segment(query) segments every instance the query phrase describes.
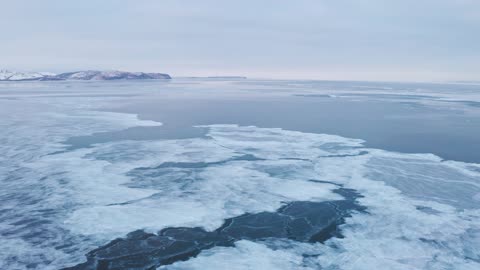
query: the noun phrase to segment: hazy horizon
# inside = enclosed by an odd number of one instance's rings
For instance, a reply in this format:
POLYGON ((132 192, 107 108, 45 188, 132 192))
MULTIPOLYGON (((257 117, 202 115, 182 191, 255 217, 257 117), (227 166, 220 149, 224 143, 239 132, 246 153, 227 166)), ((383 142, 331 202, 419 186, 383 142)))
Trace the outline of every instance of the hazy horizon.
POLYGON ((49 0, 37 2, 21 1, 3 1, 0 16, 4 34, 0 38, 0 69, 59 72, 90 69, 161 72, 170 74, 175 77, 192 76, 246 76, 252 78, 390 81, 480 81, 480 48, 480 2, 471 0, 453 1, 356 1, 342 1, 338 2, 305 0, 293 2, 265 1, 260 3, 249 0, 238 3, 210 0, 205 2, 187 1, 96 1, 69 2, 49 0))

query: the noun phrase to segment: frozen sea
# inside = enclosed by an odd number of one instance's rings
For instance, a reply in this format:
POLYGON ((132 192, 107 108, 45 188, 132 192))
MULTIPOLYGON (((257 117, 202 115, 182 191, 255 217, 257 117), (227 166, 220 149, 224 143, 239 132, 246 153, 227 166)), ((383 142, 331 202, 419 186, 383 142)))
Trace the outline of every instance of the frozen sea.
POLYGON ((0 82, 0 269, 265 269, 480 269, 480 84, 459 84, 262 80, 175 79, 167 81, 58 82, 0 82))

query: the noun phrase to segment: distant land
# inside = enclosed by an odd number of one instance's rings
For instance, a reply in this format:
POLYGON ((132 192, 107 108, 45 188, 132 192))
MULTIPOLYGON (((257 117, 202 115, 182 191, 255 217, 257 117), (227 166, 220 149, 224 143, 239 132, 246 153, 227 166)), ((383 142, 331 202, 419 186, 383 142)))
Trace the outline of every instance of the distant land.
POLYGON ((171 79, 170 75, 162 73, 129 72, 123 71, 103 71, 93 70, 69 72, 57 74, 45 72, 19 72, 4 70, 0 70, 0 81, 58 81, 81 80, 135 80, 158 79, 171 79))
POLYGON ((210 76, 206 78, 213 79, 247 79, 247 77, 243 76, 210 76))
POLYGON ((475 80, 471 80, 469 81, 453 81, 450 83, 461 84, 471 84, 475 85, 480 84, 480 81, 475 80))
POLYGON ((192 76, 188 76, 186 77, 179 77, 177 78, 195 79, 210 79, 227 80, 236 80, 247 79, 247 77, 243 76, 210 76, 204 77, 192 76))

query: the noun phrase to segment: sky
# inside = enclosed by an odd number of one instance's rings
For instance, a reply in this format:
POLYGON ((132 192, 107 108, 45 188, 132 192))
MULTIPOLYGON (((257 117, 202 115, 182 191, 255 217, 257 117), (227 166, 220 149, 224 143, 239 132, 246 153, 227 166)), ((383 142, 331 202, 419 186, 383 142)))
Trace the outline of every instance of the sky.
POLYGON ((425 81, 480 80, 480 1, 476 0, 244 0, 91 0, 74 1, 54 0, 0 0, 0 68, 27 71, 47 71, 56 72, 91 69, 162 72, 177 76, 219 76, 234 75, 263 78, 297 79, 425 81))

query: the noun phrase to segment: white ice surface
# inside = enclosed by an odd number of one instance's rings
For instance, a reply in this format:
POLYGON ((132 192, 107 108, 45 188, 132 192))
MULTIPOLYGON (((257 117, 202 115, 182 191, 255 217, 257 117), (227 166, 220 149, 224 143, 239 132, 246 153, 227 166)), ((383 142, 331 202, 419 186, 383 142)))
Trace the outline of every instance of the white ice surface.
MULTIPOLYGON (((247 269, 261 269, 265 265, 266 269, 310 269, 349 269, 353 270, 386 269, 480 269, 480 213, 477 206, 473 209, 462 209, 458 203, 448 204, 450 195, 439 192, 436 198, 429 196, 418 199, 417 192, 410 193, 410 189, 400 190, 387 185, 392 177, 398 177, 398 173, 382 175, 383 179, 372 179, 365 176, 386 167, 378 162, 377 158, 390 156, 390 162, 399 158, 410 161, 410 165, 396 168, 407 171, 412 170, 418 165, 427 164, 435 166, 430 173, 439 177, 438 181, 445 182, 453 178, 464 178, 471 175, 469 188, 478 193, 478 173, 468 169, 456 162, 443 162, 438 158, 431 155, 409 155, 369 149, 371 154, 365 156, 330 158, 316 164, 320 179, 336 179, 347 187, 356 189, 365 197, 360 199, 361 204, 367 206, 369 213, 362 214, 358 213, 349 218, 342 228, 345 238, 332 238, 324 244, 302 244, 285 241, 270 241, 266 246, 261 243, 240 243, 233 248, 216 248, 203 253, 198 257, 185 262, 180 262, 159 269, 220 269, 229 259, 237 266, 247 269), (442 179, 436 172, 450 172, 442 179), (282 266, 274 265, 280 261, 282 266), (237 261, 231 258, 242 258, 237 261)), ((423 186, 429 174, 424 174, 410 180, 420 182, 409 184, 423 186)), ((469 197, 461 198, 461 194, 456 194, 459 200, 469 201, 469 197)), ((451 186, 454 190, 457 183, 452 183, 451 186)))
POLYGON ((262 244, 244 240, 236 242, 236 248, 217 247, 213 249, 202 252, 202 254, 196 258, 185 262, 176 263, 174 266, 163 266, 156 269, 195 270, 203 270, 207 269, 212 270, 222 270, 226 269, 237 270, 276 270, 307 269, 311 269, 302 265, 303 259, 301 255, 282 250, 273 250, 262 244))
POLYGON ((364 196, 359 202, 368 208, 368 213, 352 215, 343 227, 344 239, 330 239, 326 244, 303 244, 286 241, 259 242, 239 241, 234 248, 217 248, 203 252, 196 258, 167 267, 176 269, 225 269, 226 262, 233 269, 315 269, 322 267, 329 269, 480 269, 480 215, 479 211, 480 175, 479 165, 448 161, 429 154, 406 154, 363 148, 361 140, 321 134, 311 134, 279 129, 222 125, 209 126, 208 137, 178 140, 132 141, 126 140, 96 144, 91 147, 66 151, 63 141, 69 137, 123 129, 134 126, 159 126, 158 122, 139 120, 136 115, 96 111, 94 107, 106 100, 66 98, 55 103, 36 100, 0 99, 0 108, 5 117, 0 118, 0 194, 2 217, 0 224, 0 269, 25 269, 28 264, 37 269, 55 269, 80 262, 87 251, 112 239, 137 229, 153 231, 169 226, 201 226, 212 231, 221 224, 223 219, 247 212, 274 211, 285 202, 302 200, 319 201, 339 199, 339 195, 332 193, 333 184, 314 182, 309 180, 330 181, 358 191, 364 196), (241 158, 248 155, 258 159, 241 158))

